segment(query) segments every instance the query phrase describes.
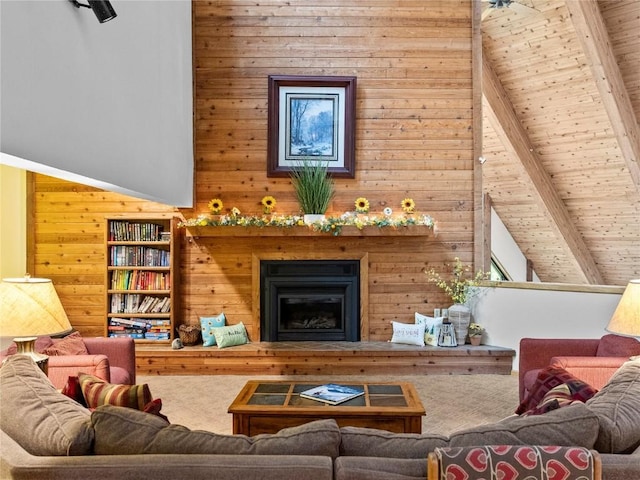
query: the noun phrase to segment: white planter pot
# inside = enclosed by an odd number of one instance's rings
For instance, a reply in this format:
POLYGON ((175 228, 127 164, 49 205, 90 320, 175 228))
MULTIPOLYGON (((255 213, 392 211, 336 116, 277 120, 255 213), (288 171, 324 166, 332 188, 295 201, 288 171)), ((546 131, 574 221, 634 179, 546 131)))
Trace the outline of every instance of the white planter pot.
POLYGON ((326 218, 324 214, 304 214, 303 219, 305 224, 310 225, 314 223, 322 223, 325 219, 326 218))

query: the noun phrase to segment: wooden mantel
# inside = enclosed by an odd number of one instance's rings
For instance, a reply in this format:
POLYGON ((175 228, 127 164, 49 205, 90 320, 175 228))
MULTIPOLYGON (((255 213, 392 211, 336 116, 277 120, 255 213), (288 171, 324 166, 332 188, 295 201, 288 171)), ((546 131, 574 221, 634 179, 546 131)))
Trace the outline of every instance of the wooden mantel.
POLYGON ((417 236, 427 236, 434 235, 434 228, 426 225, 411 225, 396 227, 388 227, 366 226, 360 229, 352 225, 342 226, 339 233, 316 231, 313 226, 303 225, 302 226, 282 227, 268 226, 262 227, 252 226, 248 227, 240 226, 189 226, 185 227, 187 237, 197 238, 202 237, 230 237, 291 236, 340 236, 344 237, 417 236))

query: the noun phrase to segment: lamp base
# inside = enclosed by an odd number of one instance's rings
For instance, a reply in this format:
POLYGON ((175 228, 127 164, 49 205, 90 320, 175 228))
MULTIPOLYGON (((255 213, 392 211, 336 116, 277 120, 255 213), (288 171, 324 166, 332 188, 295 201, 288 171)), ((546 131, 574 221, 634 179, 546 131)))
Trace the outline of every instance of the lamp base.
POLYGON ((16 344, 17 350, 16 354, 29 356, 47 376, 48 370, 48 356, 35 351, 35 343, 38 337, 22 337, 13 339, 16 344))

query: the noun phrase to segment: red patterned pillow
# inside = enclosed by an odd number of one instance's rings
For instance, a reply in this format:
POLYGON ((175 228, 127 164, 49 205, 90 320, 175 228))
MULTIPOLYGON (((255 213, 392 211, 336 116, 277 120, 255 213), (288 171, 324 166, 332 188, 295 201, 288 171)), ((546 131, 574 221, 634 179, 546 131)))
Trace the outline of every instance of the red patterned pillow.
POLYGON ((79 381, 82 392, 87 404, 88 408, 96 408, 99 406, 107 404, 132 408, 143 411, 146 405, 150 403, 153 399, 147 384, 137 385, 125 385, 111 384, 95 376, 83 373, 78 373, 79 381))
POLYGON ((80 333, 78 332, 74 332, 58 341, 54 341, 52 345, 44 349, 42 353, 43 353, 49 356, 74 355, 84 355, 88 354, 88 351, 80 333))
POLYGON ((585 448, 556 446, 493 445, 493 446, 459 447, 450 447, 436 448, 434 452, 428 453, 429 470, 434 464, 440 475, 436 478, 474 478, 552 478, 593 480, 601 477, 596 475, 596 453, 585 448))
POLYGON ((598 391, 585 382, 577 378, 563 368, 557 367, 548 367, 540 371, 529 394, 518 407, 515 413, 522 414, 536 408, 541 403, 545 396, 551 389, 564 384, 568 385, 571 395, 572 400, 578 400, 584 402, 597 393, 598 391))

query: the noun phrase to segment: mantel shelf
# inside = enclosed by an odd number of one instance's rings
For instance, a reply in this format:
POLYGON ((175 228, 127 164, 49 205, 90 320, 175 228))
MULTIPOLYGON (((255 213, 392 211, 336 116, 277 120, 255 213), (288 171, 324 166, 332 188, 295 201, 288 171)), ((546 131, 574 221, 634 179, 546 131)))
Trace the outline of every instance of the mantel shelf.
POLYGON ((186 227, 187 236, 192 238, 207 237, 271 237, 278 236, 327 237, 340 236, 353 237, 378 237, 401 236, 428 236, 433 235, 433 228, 426 225, 412 225, 393 227, 366 226, 360 229, 352 225, 342 226, 339 234, 335 235, 330 232, 322 232, 314 230, 312 226, 305 226, 281 227, 267 226, 263 227, 225 226, 190 226, 186 227))

